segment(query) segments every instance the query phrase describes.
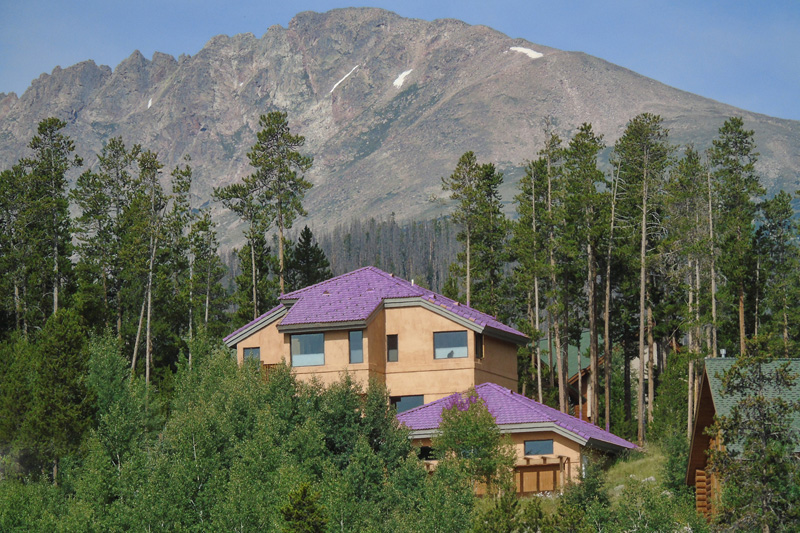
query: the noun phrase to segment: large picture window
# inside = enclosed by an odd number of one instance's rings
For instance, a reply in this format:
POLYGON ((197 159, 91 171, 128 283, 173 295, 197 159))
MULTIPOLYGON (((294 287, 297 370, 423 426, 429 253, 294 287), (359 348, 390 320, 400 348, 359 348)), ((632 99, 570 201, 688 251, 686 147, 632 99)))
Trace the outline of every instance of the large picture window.
POLYGON ((293 367, 314 366, 325 365, 324 348, 324 333, 312 333, 310 334, 296 334, 291 336, 291 359, 293 367))
POLYGON ((553 439, 547 439, 545 440, 528 440, 524 441, 525 455, 553 455, 553 439))
POLYGON ((399 413, 424 405, 424 395, 411 395, 409 396, 402 396, 390 397, 390 405, 396 408, 397 412, 399 413))
POLYGON ((467 338, 467 330, 462 331, 444 332, 434 332, 434 359, 464 358, 468 357, 467 338))
POLYGON ((363 330, 349 331, 349 360, 350 364, 363 363, 363 330))

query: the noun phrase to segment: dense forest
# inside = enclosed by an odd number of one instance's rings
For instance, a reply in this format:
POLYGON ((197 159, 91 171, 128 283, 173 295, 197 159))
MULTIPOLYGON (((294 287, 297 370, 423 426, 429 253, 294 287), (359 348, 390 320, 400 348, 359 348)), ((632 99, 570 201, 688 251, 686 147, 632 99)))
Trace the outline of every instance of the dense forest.
MULTIPOLYGON (((214 191, 214 198, 244 221, 245 245, 222 258, 211 212, 191 204, 192 168, 188 160, 165 175, 157 154, 116 137, 106 142, 95 168, 81 172, 82 162, 60 119, 44 119, 18 163, 0 175, 0 414, 0 502, 26 509, 37 522, 18 522, 14 510, 0 515, 2 529, 71 524, 64 529, 131 529, 292 529, 293 505, 309 507, 299 515, 317 516, 330 530, 463 531, 486 512, 538 521, 542 510, 504 500, 478 506, 461 466, 443 467, 427 477, 390 413, 380 386, 361 391, 346 379, 330 389, 296 384, 288 371, 264 382, 256 369, 238 368, 219 344, 222 336, 274 306, 279 295, 371 263, 465 303, 526 331, 534 341, 519 351, 520 392, 571 412, 566 351, 571 344, 589 361, 590 397, 595 423, 642 444, 658 444, 668 452, 668 489, 680 494, 694 403, 704 357, 747 355, 755 346, 779 357, 793 357, 800 334, 797 312, 800 295, 798 232, 789 192, 767 198, 754 168, 758 155, 753 135, 738 117, 724 122, 707 153, 672 145, 661 118, 647 113, 631 119, 604 168, 598 160, 606 142, 586 123, 568 140, 546 127, 546 144, 526 164, 510 218, 501 209, 502 172, 467 151, 441 183, 453 209, 448 217, 399 224, 395 219, 355 221, 315 236, 308 227, 292 229, 305 214, 301 200, 311 185, 303 176, 314 160, 301 154, 304 138, 290 133, 285 113, 261 116, 262 129, 248 156, 254 172, 243 181, 214 191)), ((621 514, 604 518, 619 524, 621 514)))

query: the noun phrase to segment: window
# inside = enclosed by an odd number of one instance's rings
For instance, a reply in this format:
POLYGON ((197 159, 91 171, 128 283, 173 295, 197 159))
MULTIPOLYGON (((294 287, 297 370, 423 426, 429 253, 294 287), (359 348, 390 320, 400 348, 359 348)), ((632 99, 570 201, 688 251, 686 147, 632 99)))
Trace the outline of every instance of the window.
POLYGON ((475 346, 475 359, 481 359, 484 357, 483 348, 483 336, 481 333, 475 332, 474 336, 475 346))
POLYGON ((434 332, 434 359, 466 358, 468 356, 467 341, 467 330, 462 331, 446 332, 434 332))
POLYGON ((324 333, 312 333, 310 334, 296 334, 291 336, 291 361, 293 367, 314 366, 325 365, 324 350, 324 333))
POLYGON ((410 409, 424 405, 424 395, 415 395, 413 396, 402 396, 390 397, 390 405, 396 408, 397 412, 401 413, 410 409))
POLYGON ((525 455, 553 455, 553 439, 547 440, 528 440, 524 441, 525 451, 525 455))
POLYGON ((395 335, 387 335, 387 362, 398 362, 398 335, 394 334, 395 335))
POLYGON ((243 348, 243 358, 245 361, 250 360, 260 361, 260 347, 251 347, 249 348, 243 348))
POLYGON ((350 364, 363 363, 363 330, 349 331, 349 360, 350 364))

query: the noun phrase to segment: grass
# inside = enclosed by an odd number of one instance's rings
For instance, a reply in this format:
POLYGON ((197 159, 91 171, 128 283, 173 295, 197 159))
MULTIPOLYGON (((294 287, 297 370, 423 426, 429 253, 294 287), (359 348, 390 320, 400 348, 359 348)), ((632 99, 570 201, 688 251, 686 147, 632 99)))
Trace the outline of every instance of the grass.
POLYGON ((663 469, 666 461, 666 457, 662 449, 657 444, 647 444, 641 452, 633 452, 617 460, 606 472, 606 483, 611 501, 615 503, 622 491, 618 487, 626 485, 631 478, 642 480, 652 477, 658 482, 663 482, 663 469))

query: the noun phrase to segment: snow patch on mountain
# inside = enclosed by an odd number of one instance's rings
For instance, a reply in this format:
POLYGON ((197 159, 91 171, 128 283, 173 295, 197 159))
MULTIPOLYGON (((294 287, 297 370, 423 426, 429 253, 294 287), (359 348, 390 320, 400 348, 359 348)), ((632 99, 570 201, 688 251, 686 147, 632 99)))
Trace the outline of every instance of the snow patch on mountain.
POLYGON ((147 108, 149 109, 152 105, 152 98, 150 98, 148 102, 147 108))
POLYGON ((395 79, 393 83, 394 87, 399 88, 401 88, 404 82, 406 77, 413 71, 413 69, 409 69, 409 70, 403 72, 395 79))
POLYGON ((334 93, 333 92, 337 87, 337 86, 350 76, 360 65, 357 65, 341 79, 333 86, 329 93, 330 94, 334 93))
POLYGON ((508 50, 522 53, 533 59, 537 59, 543 57, 543 54, 534 50, 528 48, 520 47, 512 47, 508 50))

